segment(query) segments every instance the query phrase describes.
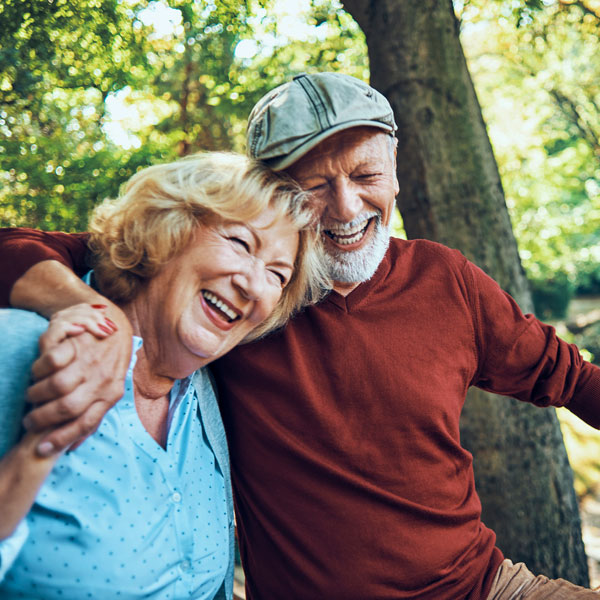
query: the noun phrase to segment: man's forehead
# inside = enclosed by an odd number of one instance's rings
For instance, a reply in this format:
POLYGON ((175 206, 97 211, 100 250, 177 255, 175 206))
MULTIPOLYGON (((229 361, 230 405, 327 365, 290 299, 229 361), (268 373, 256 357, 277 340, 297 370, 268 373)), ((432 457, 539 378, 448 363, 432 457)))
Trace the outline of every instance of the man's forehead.
POLYGON ((339 160, 340 165, 346 162, 351 162, 354 166, 382 160, 382 153, 387 153, 387 139, 390 135, 377 129, 369 127, 355 127, 337 133, 321 142, 310 151, 287 168, 286 172, 295 178, 304 178, 318 175, 321 170, 327 170, 330 166, 326 160, 332 158, 339 160))

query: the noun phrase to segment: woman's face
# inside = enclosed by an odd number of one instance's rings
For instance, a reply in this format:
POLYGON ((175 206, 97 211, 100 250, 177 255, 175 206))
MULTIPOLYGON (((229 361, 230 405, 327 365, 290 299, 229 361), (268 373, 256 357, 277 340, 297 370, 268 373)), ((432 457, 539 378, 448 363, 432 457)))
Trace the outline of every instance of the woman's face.
POLYGON ((192 244, 182 253, 168 263, 134 301, 140 334, 144 337, 144 348, 160 364, 168 365, 170 376, 182 377, 226 353, 243 339, 273 311, 291 277, 298 248, 299 235, 289 218, 276 218, 273 210, 269 209, 248 223, 225 223, 213 226, 199 226, 192 244))

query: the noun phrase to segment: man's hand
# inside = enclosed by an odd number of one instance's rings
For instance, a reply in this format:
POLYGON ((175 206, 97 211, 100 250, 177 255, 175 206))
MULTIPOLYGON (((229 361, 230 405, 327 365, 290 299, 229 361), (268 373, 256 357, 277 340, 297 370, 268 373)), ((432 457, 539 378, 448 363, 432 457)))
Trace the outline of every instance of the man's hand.
POLYGON ((65 265, 55 260, 45 260, 32 266, 17 281, 11 290, 10 301, 12 306, 34 311, 52 319, 48 332, 41 337, 40 344, 41 357, 34 364, 33 371, 36 382, 28 391, 28 397, 34 407, 24 420, 25 429, 36 432, 50 430, 36 447, 40 456, 48 456, 81 442, 97 428, 103 416, 123 394, 123 385, 132 350, 132 330, 128 320, 120 309, 83 282, 65 265), (61 311, 74 310, 83 303, 89 306, 104 305, 102 316, 110 319, 103 324, 110 330, 103 340, 91 334, 100 335, 97 327, 89 326, 89 318, 78 314, 69 321, 69 314, 61 311))
POLYGON ((106 412, 123 396, 126 371, 130 361, 132 345, 132 330, 127 318, 116 306, 105 304, 96 309, 96 315, 85 311, 85 305, 75 306, 55 314, 47 331, 40 338, 40 356, 31 369, 36 382, 28 389, 28 399, 34 408, 24 419, 24 427, 31 432, 52 431, 43 437, 37 447, 40 456, 47 456, 79 444, 96 430, 106 412), (108 309, 112 318, 104 316, 108 309))

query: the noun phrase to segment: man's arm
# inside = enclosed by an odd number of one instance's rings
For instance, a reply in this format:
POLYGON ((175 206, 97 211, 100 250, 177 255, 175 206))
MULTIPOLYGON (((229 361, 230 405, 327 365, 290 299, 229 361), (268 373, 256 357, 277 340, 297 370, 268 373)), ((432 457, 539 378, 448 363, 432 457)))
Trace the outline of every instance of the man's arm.
POLYGON ((41 440, 37 451, 42 455, 49 455, 82 440, 95 430, 106 412, 123 395, 123 384, 131 353, 131 326, 120 309, 81 281, 71 269, 76 269, 81 274, 86 268, 87 235, 83 234, 62 234, 10 229, 0 231, 0 261, 9 266, 0 281, 0 297, 9 299, 12 306, 35 311, 49 318, 62 309, 81 303, 106 305, 105 314, 116 327, 116 332, 103 339, 98 339, 87 332, 61 341, 54 338, 50 330, 40 337, 40 358, 34 363, 33 372, 37 382, 28 390, 28 399, 34 406, 24 423, 28 430, 38 432, 53 428, 52 432, 41 440))
POLYGON ((523 400, 539 406, 565 407, 594 428, 600 429, 600 367, 585 361, 576 346, 561 339, 554 328, 538 320, 532 315, 523 315, 514 300, 500 289, 497 283, 472 263, 467 263, 466 277, 472 278, 472 289, 477 290, 475 305, 477 318, 476 335, 480 352, 480 370, 476 377, 475 385, 489 391, 523 400))
POLYGON ((89 268, 87 261, 87 244, 88 234, 83 233, 69 234, 58 232, 45 232, 27 228, 5 228, 0 230, 0 255, 3 259, 2 263, 3 267, 0 271, 0 308, 9 306, 9 298, 14 285, 32 266, 43 261, 52 260, 63 264, 75 272, 78 276, 82 276, 89 268))

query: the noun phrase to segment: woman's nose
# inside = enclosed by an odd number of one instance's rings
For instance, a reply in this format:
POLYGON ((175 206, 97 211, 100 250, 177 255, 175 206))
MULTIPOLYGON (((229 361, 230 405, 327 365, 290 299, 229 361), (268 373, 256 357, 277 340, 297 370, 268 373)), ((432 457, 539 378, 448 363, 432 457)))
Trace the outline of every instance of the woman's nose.
POLYGON ((256 257, 250 257, 250 259, 245 267, 233 275, 233 282, 245 298, 252 301, 259 301, 263 296, 265 291, 266 281, 266 274, 264 262, 256 257))

